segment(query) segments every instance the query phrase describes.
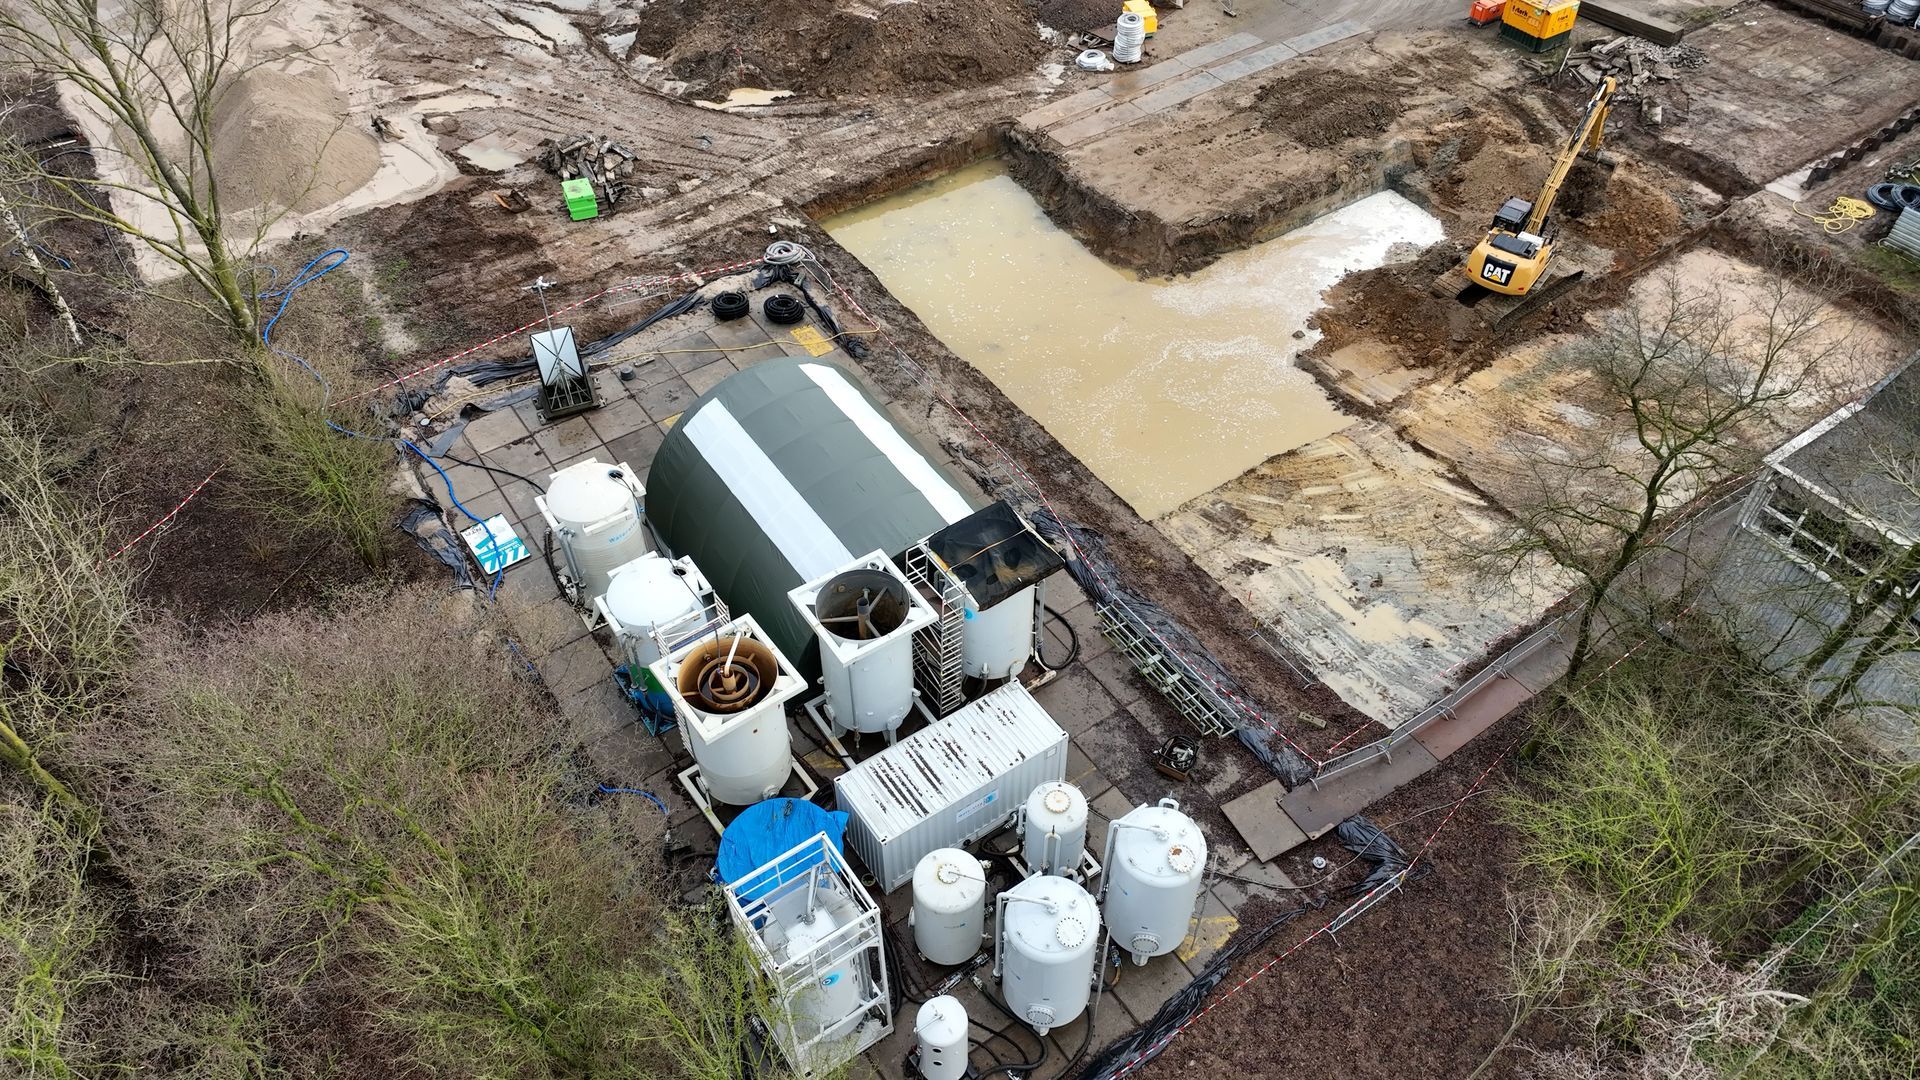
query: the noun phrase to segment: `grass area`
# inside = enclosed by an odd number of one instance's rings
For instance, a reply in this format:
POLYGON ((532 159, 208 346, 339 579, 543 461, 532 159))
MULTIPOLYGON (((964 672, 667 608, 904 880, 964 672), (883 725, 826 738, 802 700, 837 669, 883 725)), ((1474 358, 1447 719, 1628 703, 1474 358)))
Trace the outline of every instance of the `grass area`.
POLYGON ((1871 270, 1889 287, 1898 291, 1909 293, 1920 292, 1920 263, 1896 251, 1874 244, 1862 248, 1859 253, 1860 261, 1871 270))
POLYGON ((737 939, 710 909, 680 910, 656 896, 662 822, 648 806, 589 805, 592 781, 576 771, 580 744, 510 651, 494 612, 438 587, 365 588, 336 596, 330 605, 205 631, 146 615, 134 598, 135 569, 104 558, 109 533, 91 477, 11 411, 0 411, 0 630, 8 644, 0 690, 8 738, 0 762, 0 1073, 54 1078, 387 1076, 721 1078, 780 1075, 750 1064, 751 1018, 768 1010, 737 939))

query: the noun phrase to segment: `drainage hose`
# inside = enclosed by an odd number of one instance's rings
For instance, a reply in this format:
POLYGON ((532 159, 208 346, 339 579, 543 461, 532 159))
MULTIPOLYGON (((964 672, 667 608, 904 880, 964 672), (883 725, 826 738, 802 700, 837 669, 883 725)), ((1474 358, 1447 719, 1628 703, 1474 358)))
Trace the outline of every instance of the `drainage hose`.
POLYGON ((1061 612, 1049 606, 1044 606, 1044 612, 1058 623, 1066 632, 1069 644, 1069 651, 1065 659, 1056 664, 1049 661, 1044 654, 1045 638, 1042 634, 1040 645, 1036 652, 1036 659, 1041 667, 1050 671, 1062 671, 1077 658, 1080 648, 1076 630, 1064 617, 1061 612))
POLYGON ((731 321, 745 316, 749 309, 749 303, 744 293, 729 290, 718 293, 711 299, 711 311, 716 318, 722 321, 731 321))
POLYGON ((763 304, 763 311, 770 322, 779 325, 792 325, 802 321, 805 314, 805 308, 799 299, 786 294, 775 294, 767 297, 763 304))

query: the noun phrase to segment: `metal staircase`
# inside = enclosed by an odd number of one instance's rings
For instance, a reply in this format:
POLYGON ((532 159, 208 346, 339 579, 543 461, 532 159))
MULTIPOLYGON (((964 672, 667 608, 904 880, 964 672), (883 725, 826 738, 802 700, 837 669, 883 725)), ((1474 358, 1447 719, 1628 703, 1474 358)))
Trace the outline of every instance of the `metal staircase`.
POLYGON ((935 622, 915 633, 913 654, 916 686, 938 716, 945 716, 963 703, 963 628, 966 615, 967 596, 963 587, 939 565, 925 545, 916 544, 905 552, 905 573, 934 608, 938 616, 935 622))

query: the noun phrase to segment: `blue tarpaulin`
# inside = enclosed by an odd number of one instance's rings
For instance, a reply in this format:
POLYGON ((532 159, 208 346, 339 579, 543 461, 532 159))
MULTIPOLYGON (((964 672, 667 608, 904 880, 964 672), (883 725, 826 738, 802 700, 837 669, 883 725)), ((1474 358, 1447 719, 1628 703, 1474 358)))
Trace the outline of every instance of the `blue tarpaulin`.
MULTIPOLYGON (((848 816, 845 812, 827 811, 809 801, 777 797, 746 808, 723 832, 716 857, 716 871, 723 882, 731 884, 747 876, 818 834, 825 833, 836 852, 843 852, 842 839, 848 816)), ((793 872, 806 869, 804 865, 785 868, 787 874, 769 879, 765 884, 768 889, 793 872)))

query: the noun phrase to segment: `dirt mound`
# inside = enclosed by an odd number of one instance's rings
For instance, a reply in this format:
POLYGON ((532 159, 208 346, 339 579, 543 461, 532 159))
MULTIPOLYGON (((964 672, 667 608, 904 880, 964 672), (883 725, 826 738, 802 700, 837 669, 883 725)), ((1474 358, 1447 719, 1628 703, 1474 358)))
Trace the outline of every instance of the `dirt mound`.
POLYGON ((1652 254, 1659 247, 1682 232, 1681 209, 1668 194, 1634 174, 1629 166, 1615 172, 1606 186, 1603 196, 1584 214, 1575 218, 1575 227, 1582 238, 1593 244, 1614 250, 1618 267, 1625 268, 1652 254))
POLYGON ((371 134, 353 125, 346 97, 320 72, 298 75, 262 68, 248 73, 226 90, 215 108, 213 138, 215 160, 219 162, 220 199, 224 211, 239 212, 270 205, 305 212, 323 208, 365 185, 374 175, 380 164, 379 144, 371 134))
POLYGON ((1108 0, 1035 0, 1036 16, 1042 23, 1062 31, 1081 31, 1098 30, 1115 25, 1121 4, 1108 0))
POLYGON ((1400 96, 1374 82, 1351 74, 1312 72, 1288 77, 1266 86, 1255 99, 1264 129, 1311 148, 1323 148, 1382 133, 1400 114, 1400 96))
POLYGON ((748 86, 790 90, 814 96, 868 95, 916 87, 958 88, 987 84, 1031 68, 1049 50, 1037 32, 1034 12, 1025 0, 920 0, 911 4, 884 0, 769 0, 750 4, 732 0, 668 0, 647 6, 635 48, 663 58, 668 71, 704 97, 748 86))

